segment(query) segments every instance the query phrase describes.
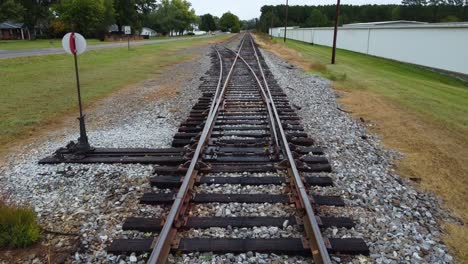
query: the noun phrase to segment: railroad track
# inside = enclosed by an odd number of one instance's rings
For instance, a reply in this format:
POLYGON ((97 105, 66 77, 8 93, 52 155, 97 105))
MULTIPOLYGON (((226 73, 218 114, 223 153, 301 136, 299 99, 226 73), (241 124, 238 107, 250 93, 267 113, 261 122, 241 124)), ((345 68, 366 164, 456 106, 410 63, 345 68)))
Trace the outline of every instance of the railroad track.
POLYGON ((171 252, 188 253, 192 252, 239 253, 251 252, 299 255, 311 255, 315 263, 331 263, 329 254, 370 254, 365 242, 358 238, 323 238, 320 229, 331 227, 351 228, 355 225, 351 219, 343 217, 319 217, 321 205, 344 206, 344 202, 340 197, 315 195, 309 191, 309 186, 332 186, 333 182, 330 177, 316 176, 320 172, 331 172, 332 168, 324 154, 305 133, 298 116, 289 104, 288 99, 274 79, 249 33, 243 35, 237 50, 214 46, 212 57, 212 67, 200 87, 204 94, 193 107, 187 120, 182 123, 170 149, 97 149, 92 152, 78 155, 65 148, 60 150, 53 156, 42 160, 43 164, 64 162, 85 163, 138 163, 155 164, 154 175, 150 180, 152 186, 162 190, 144 194, 139 201, 143 204, 171 206, 168 215, 155 218, 129 217, 123 225, 123 229, 155 233, 151 239, 115 239, 106 251, 117 254, 134 253, 151 253, 147 263, 165 263, 171 252), (190 210, 198 205, 207 203, 284 204, 295 208, 291 215, 281 217, 263 216, 214 217, 198 216, 190 210), (187 230, 215 227, 225 228, 283 227, 290 225, 301 231, 301 237, 259 239, 185 237, 181 234, 187 230), (244 194, 202 192, 200 186, 225 186, 234 184, 242 188, 246 186, 282 186, 282 192, 273 194, 262 191, 244 194))

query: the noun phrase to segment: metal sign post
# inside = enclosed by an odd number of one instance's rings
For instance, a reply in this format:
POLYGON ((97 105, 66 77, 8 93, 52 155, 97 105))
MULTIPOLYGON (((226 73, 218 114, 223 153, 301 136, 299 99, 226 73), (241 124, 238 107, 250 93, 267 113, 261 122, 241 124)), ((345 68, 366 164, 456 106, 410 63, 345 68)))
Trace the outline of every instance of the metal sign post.
POLYGON ((124 34, 127 35, 128 45, 128 51, 130 51, 130 43, 131 27, 129 26, 124 26, 124 34))
POLYGON ((62 40, 62 45, 64 49, 67 53, 72 54, 74 58, 75 72, 76 78, 78 99, 79 111, 80 116, 79 117, 80 136, 78 139, 78 143, 73 146, 74 150, 81 153, 90 151, 92 149, 88 141, 85 124, 85 116, 83 113, 79 75, 77 56, 82 53, 86 50, 86 41, 83 36, 74 32, 72 32, 65 35, 62 40))

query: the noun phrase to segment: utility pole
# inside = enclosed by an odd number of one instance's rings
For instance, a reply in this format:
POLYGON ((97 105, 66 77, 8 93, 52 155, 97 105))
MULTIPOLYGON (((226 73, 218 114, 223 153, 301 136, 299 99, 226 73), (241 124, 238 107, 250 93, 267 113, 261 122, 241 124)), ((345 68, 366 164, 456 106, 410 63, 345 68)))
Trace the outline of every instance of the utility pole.
POLYGON ((285 25, 284 40, 285 43, 286 41, 287 32, 288 20, 288 0, 286 0, 286 4, 285 17, 286 18, 285 25))
POLYGON ((332 55, 332 59, 331 63, 334 64, 335 64, 336 50, 337 34, 339 17, 340 13, 340 0, 337 0, 336 11, 335 19, 334 32, 333 46, 332 55))
POLYGON ((273 38, 273 9, 271 12, 271 24, 270 29, 271 27, 270 34, 272 40, 273 38))

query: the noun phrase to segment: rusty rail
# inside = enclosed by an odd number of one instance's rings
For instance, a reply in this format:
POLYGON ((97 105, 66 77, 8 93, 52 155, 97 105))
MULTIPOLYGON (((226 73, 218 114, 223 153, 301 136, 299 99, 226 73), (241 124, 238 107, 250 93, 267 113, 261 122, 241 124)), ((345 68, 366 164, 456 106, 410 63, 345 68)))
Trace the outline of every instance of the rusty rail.
POLYGON ((218 48, 217 50, 216 45, 214 48, 218 56, 220 65, 220 71, 219 78, 215 94, 213 98, 213 101, 210 108, 208 117, 209 116, 213 113, 214 106, 215 107, 219 92, 222 83, 223 75, 223 63, 221 53, 220 55, 218 48))

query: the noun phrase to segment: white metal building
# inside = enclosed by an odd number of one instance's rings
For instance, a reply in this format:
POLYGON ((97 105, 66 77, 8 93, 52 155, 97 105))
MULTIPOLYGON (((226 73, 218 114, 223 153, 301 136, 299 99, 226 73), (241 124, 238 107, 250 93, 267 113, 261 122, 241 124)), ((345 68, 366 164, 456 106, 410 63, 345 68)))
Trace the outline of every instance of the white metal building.
MULTIPOLYGON (((386 58, 447 71, 468 75, 468 22, 456 23, 406 23, 397 22, 392 24, 388 22, 384 25, 380 23, 368 23, 349 25, 338 28, 337 48, 349 50, 374 56, 386 58)), ((325 46, 332 46, 333 40, 333 28, 328 26, 323 28, 295 28, 287 30, 287 38, 325 46)), ((272 28, 269 33, 276 37, 283 37, 285 28, 272 28)))

